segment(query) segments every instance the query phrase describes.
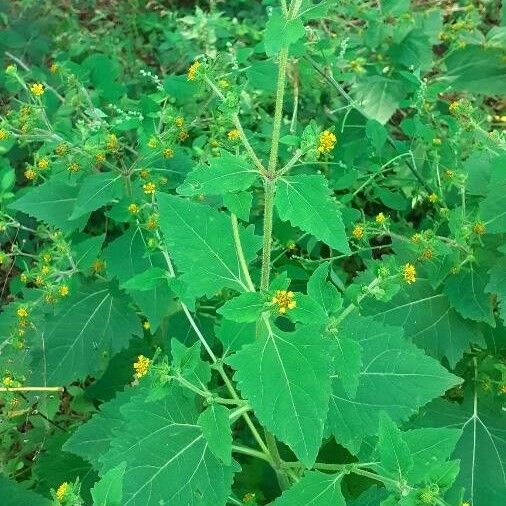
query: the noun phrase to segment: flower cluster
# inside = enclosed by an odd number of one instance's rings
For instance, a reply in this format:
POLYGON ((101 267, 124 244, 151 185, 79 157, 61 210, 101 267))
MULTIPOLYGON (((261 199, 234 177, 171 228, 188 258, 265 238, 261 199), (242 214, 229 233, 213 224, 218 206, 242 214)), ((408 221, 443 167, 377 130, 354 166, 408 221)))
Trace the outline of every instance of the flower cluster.
POLYGON ((151 361, 151 360, 143 355, 138 355, 137 360, 133 365, 134 373, 134 377, 138 379, 139 379, 145 376, 148 372, 151 361))
POLYGON ((188 80, 192 81, 196 79, 198 70, 201 65, 201 63, 197 60, 190 66, 188 70, 187 77, 188 80))
POLYGON ((278 313, 281 314, 285 314, 289 310, 294 309, 296 306, 295 296, 294 292, 285 290, 277 290, 271 300, 272 303, 277 305, 278 313))
POLYGON ((40 83, 34 83, 30 86, 30 90, 33 95, 37 97, 41 97, 44 94, 45 90, 44 85, 40 83))
POLYGON ((409 284, 416 282, 416 269, 414 265, 410 263, 406 263, 403 268, 403 276, 405 281, 409 284))
POLYGON ((334 133, 328 130, 324 130, 320 135, 319 140, 318 150, 320 154, 324 154, 330 152, 334 147, 336 143, 337 139, 334 133))

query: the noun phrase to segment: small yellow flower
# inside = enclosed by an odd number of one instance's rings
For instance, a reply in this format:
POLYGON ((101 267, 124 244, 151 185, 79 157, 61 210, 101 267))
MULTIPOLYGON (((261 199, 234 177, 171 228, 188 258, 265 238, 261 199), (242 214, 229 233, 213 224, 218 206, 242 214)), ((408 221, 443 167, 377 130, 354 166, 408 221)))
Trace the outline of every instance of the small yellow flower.
POLYGON ((498 393, 501 394, 506 394, 506 384, 501 384, 498 389, 498 393))
POLYGON ((43 170, 47 169, 49 165, 49 160, 48 162, 47 158, 43 158, 38 161, 37 165, 39 169, 43 170))
POLYGON ((50 71, 52 74, 56 74, 58 72, 59 68, 58 64, 54 63, 52 63, 50 67, 50 71))
POLYGON ((355 239, 360 240, 364 235, 364 228, 362 225, 358 224, 356 224, 352 232, 352 235, 355 239))
POLYGON ((69 287, 66 285, 61 285, 58 290, 59 295, 62 297, 66 297, 69 293, 69 287))
POLYGON ((15 383, 11 375, 5 375, 2 381, 3 386, 7 388, 13 387, 15 383))
POLYGON ((36 178, 37 174, 37 172, 32 168, 28 168, 24 173, 25 178, 28 180, 33 180, 36 178))
POLYGON ((134 377, 138 379, 139 379, 146 375, 149 369, 150 364, 151 360, 143 355, 139 355, 136 362, 133 365, 134 371, 134 377))
POLYGON ((45 265, 44 265, 41 270, 42 274, 46 275, 49 274, 50 270, 49 266, 45 265))
POLYGON ((69 487, 68 483, 67 482, 63 482, 58 488, 56 492, 56 497, 59 502, 62 502, 67 491, 69 487))
POLYGON ((106 149, 110 151, 117 151, 118 149, 119 143, 117 137, 113 132, 112 134, 108 135, 106 143, 106 149))
POLYGON ((150 175, 150 171, 147 169, 142 169, 139 174, 142 179, 147 179, 150 175))
POLYGON ((148 219, 146 223, 147 228, 150 230, 155 230, 158 226, 158 217, 155 215, 151 215, 148 219))
POLYGON ((8 137, 8 132, 4 129, 0 129, 0 141, 6 140, 8 137))
POLYGON ((358 58, 351 61, 350 62, 350 67, 355 73, 359 74, 363 74, 365 71, 363 64, 365 63, 364 59, 360 58, 358 58))
POLYGON ((420 259, 423 260, 428 260, 432 259, 433 255, 433 251, 429 248, 425 248, 427 249, 424 249, 420 256, 420 259))
POLYGON ((106 157, 105 153, 101 152, 100 152, 95 155, 95 160, 97 164, 101 164, 106 161, 106 157))
POLYGON ((386 217, 384 213, 382 212, 380 212, 380 213, 376 215, 375 220, 376 223, 381 225, 382 224, 386 221, 386 217))
POLYGON ((185 130, 181 130, 178 135, 180 141, 184 142, 184 141, 188 139, 189 135, 187 131, 185 130))
POLYGON ((152 195, 154 194, 156 190, 156 186, 155 183, 151 182, 148 182, 143 185, 143 190, 146 195, 152 195))
POLYGON ((322 154, 330 152, 334 147, 336 143, 337 139, 334 133, 333 133, 328 130, 324 130, 321 134, 319 138, 319 142, 318 151, 322 154))
POLYGON ((68 144, 62 143, 55 148, 55 151, 56 155, 61 156, 62 156, 68 153, 69 149, 67 145, 68 144))
POLYGON ((228 89, 230 87, 230 83, 225 79, 222 79, 218 81, 218 86, 222 89, 228 89))
POLYGON ((285 290, 277 290, 274 296, 272 297, 271 302, 277 305, 278 310, 279 314, 285 314, 289 310, 294 309, 296 306, 295 296, 294 292, 285 290))
POLYGON ((27 283, 28 281, 28 277, 26 273, 22 273, 20 276, 20 281, 23 283, 27 283))
POLYGON ((21 306, 17 309, 16 313, 19 318, 27 318, 29 314, 28 309, 25 307, 27 306, 21 306))
POLYGON ((478 222, 473 225, 473 232, 478 235, 484 235, 486 231, 486 227, 484 223, 482 222, 478 222))
POLYGON ((76 173, 80 171, 80 164, 76 162, 72 162, 68 167, 68 171, 72 173, 76 173))
POLYGON ((415 233, 411 238, 411 242, 415 244, 419 244, 421 242, 422 236, 420 233, 415 233))
POLYGON ((128 211, 133 215, 134 215, 138 214, 139 210, 138 204, 132 203, 128 206, 128 211))
POLYGON ((43 84, 41 83, 34 83, 30 86, 30 90, 33 95, 37 97, 41 97, 44 93, 45 89, 43 84))
POLYGON ((218 140, 216 139, 211 139, 210 142, 211 147, 216 148, 220 146, 220 144, 218 140))
POLYGON ((155 136, 151 136, 147 144, 149 148, 154 149, 156 149, 158 146, 158 141, 156 137, 155 136))
POLYGON ((465 501, 461 503, 461 506, 471 506, 471 504, 467 501, 465 501))
POLYGON ((185 121, 183 117, 179 116, 175 118, 175 125, 179 128, 183 127, 185 121))
POLYGON ((461 104, 460 103, 459 101, 454 101, 450 103, 449 108, 449 112, 454 115, 455 114, 457 114, 461 104))
POLYGON ((165 148, 163 152, 163 156, 165 159, 169 159, 173 157, 174 155, 174 151, 170 148, 165 148))
POLYGON ((16 70, 16 66, 12 64, 9 64, 6 68, 5 70, 6 74, 13 74, 16 70))
POLYGON ((442 140, 439 138, 433 138, 432 143, 434 144, 432 145, 436 145, 438 146, 442 144, 442 140))
POLYGON ((431 193, 428 197, 429 202, 434 203, 436 203, 439 199, 439 198, 435 193, 431 193))
POLYGON ((151 327, 150 322, 148 321, 144 321, 143 323, 143 327, 145 330, 149 330, 151 327))
POLYGON ((187 75, 187 79, 191 81, 196 79, 197 73, 198 70, 201 65, 202 64, 198 61, 196 61, 189 67, 187 75))
POLYGON ((7 259, 8 258, 6 254, 5 253, 0 251, 0 265, 4 264, 4 263, 7 259))
POLYGON ((168 179, 166 176, 161 176, 158 180, 159 184, 163 186, 167 184, 169 180, 168 179))
POLYGON ((234 130, 229 131, 227 135, 229 140, 232 141, 234 141, 240 138, 240 134, 239 130, 236 129, 232 129, 234 130))
POLYGON ((97 259, 93 262, 92 267, 92 271, 97 274, 102 272, 105 268, 105 263, 104 261, 100 259, 97 259))
POLYGON ((251 501, 255 500, 256 496, 256 494, 251 492, 247 493, 246 493, 243 498, 243 503, 251 502, 251 501))
POLYGON ((404 280, 409 284, 413 284, 416 280, 416 270, 413 264, 407 263, 403 268, 403 274, 404 280))
POLYGON ((44 295, 44 301, 48 304, 53 304, 56 302, 54 297, 52 294, 48 293, 44 295))
POLYGON ((455 172, 451 170, 447 170, 444 172, 444 176, 449 179, 453 179, 455 175, 455 172))
POLYGON ((45 281, 42 275, 37 275, 34 282, 37 287, 41 287, 44 286, 45 282, 45 281))

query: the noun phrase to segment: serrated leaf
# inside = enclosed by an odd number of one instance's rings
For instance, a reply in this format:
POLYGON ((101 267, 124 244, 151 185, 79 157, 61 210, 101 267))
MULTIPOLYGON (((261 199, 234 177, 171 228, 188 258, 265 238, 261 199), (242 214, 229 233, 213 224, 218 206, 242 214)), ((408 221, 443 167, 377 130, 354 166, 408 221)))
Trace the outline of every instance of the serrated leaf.
POLYGON ((346 253, 350 251, 339 206, 331 197, 331 192, 324 177, 319 175, 299 175, 286 178, 280 178, 275 198, 276 208, 281 219, 290 223, 313 235, 318 239, 341 252, 346 253))
POLYGON ((328 421, 328 426, 338 442, 353 452, 358 451, 365 436, 376 434, 378 425, 380 412, 384 411, 397 423, 405 420, 419 408, 451 387, 461 382, 460 378, 449 373, 435 360, 425 355, 422 351, 402 337, 402 329, 383 325, 371 319, 356 316, 347 318, 339 332, 348 338, 358 341, 362 347, 362 368, 356 395, 353 399, 345 392, 338 375, 333 377, 331 398, 328 421))
POLYGON ((38 494, 28 489, 23 485, 2 475, 0 475, 0 496, 2 499, 2 506, 50 506, 51 502, 48 498, 38 494))
POLYGON ((497 182, 490 187, 487 195, 484 200, 479 204, 480 216, 485 225, 486 233, 493 234, 497 234, 506 233, 506 178, 502 181, 497 182))
POLYGON ((486 346, 483 337, 475 323, 464 319, 450 307, 448 299, 445 294, 434 291, 426 280, 418 279, 416 283, 408 287, 402 288, 392 300, 387 302, 371 301, 364 303, 364 311, 369 315, 373 315, 376 320, 388 325, 403 327, 405 337, 424 349, 427 353, 439 359, 447 357, 451 367, 454 368, 465 352, 469 350, 471 344, 486 346))
POLYGON ((329 346, 316 327, 301 327, 294 332, 284 332, 274 326, 267 335, 244 347, 234 355, 225 360, 237 371, 234 376, 242 393, 252 406, 259 421, 279 439, 288 445, 305 465, 310 467, 315 461, 322 438, 330 391, 330 369, 329 346))
POLYGON ((110 450, 102 459, 104 472, 126 461, 123 485, 123 506, 142 506, 160 503, 198 505, 225 504, 230 493, 233 475, 239 466, 225 466, 213 454, 197 422, 198 415, 193 398, 183 394, 179 389, 173 389, 168 396, 155 402, 146 402, 142 396, 135 398, 121 408, 124 425, 115 435, 110 450))
POLYGON ((331 353, 333 358, 334 370, 348 396, 354 398, 359 384, 360 372, 362 368, 362 352, 360 343, 356 340, 345 337, 338 332, 334 332, 333 337, 336 344, 332 346, 331 353))
POLYGON ((85 225, 88 218, 87 216, 82 216, 74 220, 69 219, 74 209, 79 191, 79 186, 70 184, 55 179, 51 179, 39 186, 35 187, 27 192, 20 198, 9 205, 9 208, 25 213, 65 232, 69 232, 81 228, 85 225))
POLYGON ((138 274, 121 284, 120 287, 129 291, 131 290, 148 291, 153 290, 161 284, 168 282, 167 270, 156 266, 147 269, 147 270, 138 274))
POLYGON ((88 175, 81 183, 74 210, 69 218, 73 220, 98 209, 107 204, 120 197, 122 192, 121 176, 110 172, 88 175))
POLYGON ((301 19, 297 18, 288 20, 279 12, 274 12, 268 20, 266 24, 264 36, 264 45, 267 56, 274 56, 283 48, 287 47, 302 38, 305 34, 304 26, 301 19))
POLYGON ((241 346, 252 343, 255 339, 256 325, 251 323, 247 324, 238 323, 223 319, 220 324, 220 325, 215 328, 215 333, 222 344, 224 349, 223 354, 225 356, 232 352, 237 351, 243 347, 241 346))
POLYGON ((506 323, 506 269, 504 266, 505 259, 501 258, 492 269, 488 273, 490 277, 485 289, 487 293, 495 294, 497 296, 499 308, 499 313, 505 325, 506 323))
MULTIPOLYGON (((248 291, 240 265, 233 240, 231 221, 227 216, 207 206, 190 202, 175 196, 165 194, 158 197, 160 216, 160 226, 169 251, 180 273, 180 278, 189 288, 188 297, 211 296, 223 288, 232 288, 240 292, 248 291)), ((247 262, 254 259, 261 244, 261 238, 254 234, 252 227, 245 229, 239 226, 239 232, 245 257, 247 262)))
POLYGON ((122 500, 123 478, 126 466, 124 462, 107 471, 95 485, 91 491, 93 502, 93 506, 121 506, 122 500))
POLYGON ((272 506, 335 506, 345 506, 346 502, 341 492, 341 483, 343 475, 327 474, 317 471, 308 471, 303 477, 290 488, 283 492, 282 496, 275 500, 272 504, 272 506))
POLYGON ((210 449, 216 457, 226 465, 231 465, 232 461, 232 437, 229 416, 230 412, 226 407, 214 403, 207 407, 199 416, 197 422, 208 444, 210 449))
POLYGON ((98 257, 105 238, 105 234, 102 235, 88 238, 72 244, 72 251, 75 263, 76 266, 83 272, 89 271, 97 257, 98 257))
POLYGON ((246 292, 235 297, 229 300, 216 311, 228 320, 240 323, 249 323, 257 321, 264 309, 266 298, 258 292, 246 292))
POLYGON ((246 191, 241 192, 233 193, 227 193, 223 195, 223 201, 224 205, 228 208, 230 212, 236 214, 237 217, 245 221, 249 220, 250 213, 252 205, 253 197, 251 193, 246 191))
POLYGON ((209 165, 200 164, 193 171, 188 174, 183 184, 177 188, 178 193, 184 196, 193 196, 202 194, 207 195, 222 195, 232 192, 238 192, 246 190, 254 183, 258 176, 258 172, 252 164, 247 160, 239 156, 234 155, 226 151, 222 150, 220 156, 209 159, 209 165))
POLYGON ((339 309, 342 304, 342 299, 336 287, 327 280, 329 273, 330 266, 329 262, 324 262, 315 270, 308 281, 307 290, 308 295, 320 305, 327 315, 330 315, 339 309))
POLYGON ((477 321, 482 321, 492 326, 496 326, 493 311, 492 299, 490 295, 484 292, 487 282, 485 274, 473 267, 468 270, 461 269, 458 273, 448 277, 443 290, 453 308, 461 314, 464 318, 468 318, 477 321))

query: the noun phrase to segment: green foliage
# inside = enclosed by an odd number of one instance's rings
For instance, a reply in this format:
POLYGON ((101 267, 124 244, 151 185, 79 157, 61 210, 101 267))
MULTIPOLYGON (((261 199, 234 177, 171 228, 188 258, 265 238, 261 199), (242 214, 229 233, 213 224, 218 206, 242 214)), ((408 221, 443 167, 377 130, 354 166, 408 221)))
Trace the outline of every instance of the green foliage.
POLYGON ((506 291, 506 150, 504 103, 505 6, 493 1, 459 2, 282 0, 211 2, 84 2, 0 0, 0 47, 6 67, 0 72, 0 263, 2 310, 0 317, 0 503, 8 505, 96 506, 219 505, 329 506, 502 506, 506 492, 506 291))

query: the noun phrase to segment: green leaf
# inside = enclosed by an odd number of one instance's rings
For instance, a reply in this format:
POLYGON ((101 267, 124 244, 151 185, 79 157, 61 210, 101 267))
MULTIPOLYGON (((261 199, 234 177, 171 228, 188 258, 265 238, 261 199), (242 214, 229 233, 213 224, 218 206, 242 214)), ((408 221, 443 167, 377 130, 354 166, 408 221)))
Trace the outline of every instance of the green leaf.
MULTIPOLYGON (((94 262, 99 255, 103 243, 105 238, 105 234, 94 237, 90 237, 72 244, 72 251, 74 260, 77 267, 84 273, 90 270, 94 262)), ((82 234, 79 238, 87 237, 82 234)))
MULTIPOLYGON (((240 292, 248 291, 240 266, 236 249, 233 240, 231 221, 226 215, 201 204, 190 202, 178 197, 164 194, 159 196, 160 224, 169 253, 174 260, 180 274, 180 278, 188 287, 188 299, 206 295, 210 297, 223 288, 232 288, 240 292)), ((238 227, 246 262, 253 261, 261 244, 261 238, 254 234, 252 227, 245 229, 238 227)))
POLYGON ((123 506, 136 506, 166 503, 171 504, 187 504, 196 505, 225 504, 230 493, 234 473, 237 469, 237 465, 225 466, 214 455, 197 423, 198 415, 194 398, 182 393, 179 389, 173 389, 168 396, 155 402, 146 402, 142 396, 138 396, 121 408, 124 423, 121 429, 116 433, 108 453, 102 457, 104 471, 106 471, 125 461, 126 466, 123 484, 123 506))
POLYGON ((227 193, 223 195, 223 201, 224 205, 228 208, 230 212, 236 214, 238 218, 239 218, 245 221, 249 220, 250 213, 252 205, 253 197, 251 193, 246 191, 241 192, 233 193, 227 193))
POLYGON ((234 355, 225 360, 236 370, 235 378, 242 393, 252 406, 259 421, 279 439, 287 444, 304 464, 309 467, 314 464, 322 438, 330 391, 330 368, 329 345, 320 334, 317 327, 300 327, 294 332, 284 332, 273 326, 267 335, 244 347, 234 355))
POLYGON ((223 345, 224 350, 222 355, 225 356, 232 352, 239 351, 244 345, 254 343, 256 328, 255 324, 242 324, 223 319, 218 327, 215 328, 215 334, 223 345))
POLYGON ((95 485, 91 491, 93 502, 93 506, 122 506, 123 488, 123 478, 126 466, 125 461, 117 466, 107 471, 95 485))
POLYGON ((187 176, 183 184, 177 188, 178 193, 184 196, 193 196, 202 194, 207 195, 223 195, 230 192, 237 192, 246 190, 256 181, 259 172, 253 167, 249 161, 239 156, 234 155, 226 151, 222 150, 219 157, 209 158, 209 165, 200 164, 191 172, 187 176))
MULTIPOLYGON (((479 207, 480 211, 480 216, 484 223, 486 228, 486 233, 491 234, 497 234, 506 233, 506 177, 504 177, 504 163, 502 163, 502 169, 500 173, 502 177, 493 178, 489 186, 486 198, 481 202, 479 207)), ((500 170, 499 160, 494 165, 494 170, 500 170)))
POLYGON ((506 324, 506 269, 504 266, 505 259, 501 258, 489 272, 490 278, 488 283, 485 288, 486 293, 496 294, 499 308, 499 313, 504 323, 506 324))
POLYGON ((195 342, 192 346, 188 347, 174 338, 171 341, 172 367, 178 371, 181 375, 198 387, 205 387, 211 378, 211 372, 209 363, 202 360, 201 355, 201 346, 199 341, 195 342))
POLYGON ((66 385, 77 379, 84 379, 89 375, 97 374, 104 368, 104 357, 110 357, 127 347, 133 335, 142 335, 139 319, 133 310, 128 306, 129 300, 118 290, 107 284, 89 284, 81 287, 61 303, 55 316, 49 318, 45 329, 41 331, 41 344, 32 351, 35 363, 43 363, 45 373, 43 380, 45 385, 66 385))
POLYGON ((302 38, 305 34, 304 26, 301 19, 299 18, 288 20, 279 12, 274 12, 268 20, 266 24, 264 36, 264 45, 267 56, 274 56, 283 48, 287 47, 302 38))
POLYGON ((208 444, 210 449, 217 458, 226 465, 231 465, 232 461, 232 436, 229 416, 230 412, 225 406, 214 403, 209 406, 199 415, 197 423, 201 430, 208 444))
POLYGON ((371 76, 360 81, 355 88, 355 100, 361 111, 370 119, 376 120, 383 125, 387 123, 399 106, 401 100, 405 94, 399 82, 390 78, 379 76, 371 76))
POLYGON ((475 267, 471 266, 469 270, 462 269, 456 274, 448 277, 443 290, 453 308, 461 314, 465 318, 485 322, 492 326, 495 326, 495 319, 493 313, 492 297, 485 292, 487 281, 485 274, 475 267))
POLYGON ((352 399, 344 389, 340 380, 338 371, 332 382, 332 391, 328 421, 328 426, 338 442, 353 452, 358 451, 364 438, 377 432, 380 412, 384 411, 397 423, 405 420, 419 408, 451 387, 461 382, 460 378, 449 373, 435 360, 425 355, 422 351, 402 337, 402 329, 383 325, 371 319, 356 316, 347 318, 339 332, 349 339, 358 341, 362 347, 362 367, 356 396, 352 399))
POLYGON ((257 321, 259 317, 264 310, 266 299, 263 295, 258 292, 246 292, 235 297, 226 302, 223 306, 218 309, 217 312, 229 320, 240 323, 249 323, 257 321))
POLYGON ((335 344, 331 350, 335 372, 348 396, 353 399, 356 394, 360 377, 360 372, 362 368, 362 349, 360 343, 353 339, 348 338, 342 335, 338 332, 333 332, 332 334, 335 340, 335 344))
POLYGON ((475 323, 464 319, 455 311, 451 307, 445 294, 434 292, 426 280, 418 279, 415 284, 402 288, 392 300, 387 302, 375 301, 364 302, 364 311, 382 323, 404 328, 405 337, 424 349, 427 353, 439 359, 447 357, 451 367, 454 368, 465 352, 469 351, 471 344, 486 346, 483 337, 475 323))
POLYGON ((153 290, 161 284, 169 282, 168 281, 167 271, 159 267, 151 267, 145 271, 131 278, 127 281, 121 284, 121 288, 125 289, 129 291, 133 290, 146 291, 153 290))
POLYGON ((346 502, 341 492, 341 487, 342 475, 331 474, 327 474, 317 471, 308 471, 303 477, 290 488, 283 492, 282 496, 275 500, 272 504, 272 506, 335 506, 345 506, 346 502))
POLYGON ((342 299, 336 287, 326 279, 329 277, 330 262, 324 262, 314 271, 309 280, 307 286, 307 292, 310 297, 319 304, 325 312, 329 316, 342 307, 342 299))
POLYGON ((75 207, 70 219, 74 220, 92 211, 94 211, 111 202, 115 199, 120 197, 122 193, 122 187, 121 176, 110 172, 89 175, 81 183, 75 207))
POLYGON ((318 239, 341 252, 346 253, 350 251, 339 206, 333 199, 325 177, 318 175, 299 175, 286 178, 280 178, 275 198, 275 205, 281 219, 290 223, 313 235, 318 239))
POLYGON ((71 220, 70 217, 74 209, 79 191, 79 186, 75 186, 55 179, 51 179, 39 186, 35 187, 27 192, 20 198, 9 205, 9 208, 25 213, 65 232, 69 232, 81 228, 86 224, 88 217, 83 215, 78 219, 71 220))
POLYGON ((26 488, 21 484, 13 480, 8 479, 4 476, 0 474, 0 497, 2 497, 2 506, 50 506, 51 502, 49 499, 26 488))
POLYGON ((404 479, 413 466, 413 460, 408 445, 403 439, 401 432, 396 425, 386 413, 382 411, 379 418, 378 444, 377 448, 380 458, 380 466, 386 473, 386 475, 394 478, 400 481, 404 479))

